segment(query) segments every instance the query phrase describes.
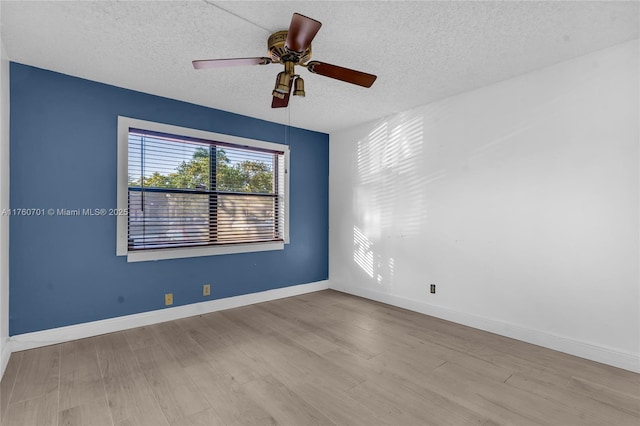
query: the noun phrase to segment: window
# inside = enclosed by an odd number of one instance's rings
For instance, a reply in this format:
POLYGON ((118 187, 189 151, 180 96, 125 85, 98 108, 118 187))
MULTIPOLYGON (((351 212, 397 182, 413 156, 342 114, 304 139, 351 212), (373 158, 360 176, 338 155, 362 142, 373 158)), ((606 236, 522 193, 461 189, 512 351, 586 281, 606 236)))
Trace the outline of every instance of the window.
POLYGON ((122 117, 118 117, 118 213, 127 213, 118 215, 117 255, 126 255, 129 261, 139 261, 283 249, 288 237, 288 146, 122 117))

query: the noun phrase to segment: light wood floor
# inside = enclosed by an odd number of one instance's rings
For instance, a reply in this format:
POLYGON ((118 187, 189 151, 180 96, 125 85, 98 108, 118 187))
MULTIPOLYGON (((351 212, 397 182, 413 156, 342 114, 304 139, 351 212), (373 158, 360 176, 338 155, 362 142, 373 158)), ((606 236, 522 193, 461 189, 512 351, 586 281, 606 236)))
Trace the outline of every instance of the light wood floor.
POLYGON ((329 290, 12 354, 0 388, 1 425, 243 425, 283 424, 288 425, 469 425, 640 425, 640 375, 393 307, 329 290))

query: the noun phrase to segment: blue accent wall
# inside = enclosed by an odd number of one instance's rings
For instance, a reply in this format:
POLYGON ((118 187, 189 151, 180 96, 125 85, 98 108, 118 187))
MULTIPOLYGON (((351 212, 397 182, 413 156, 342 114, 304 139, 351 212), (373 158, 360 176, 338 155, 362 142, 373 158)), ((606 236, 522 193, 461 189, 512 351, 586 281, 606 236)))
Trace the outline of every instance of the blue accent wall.
MULTIPOLYGON (((329 136, 325 134, 292 127, 287 142, 291 146, 290 169, 290 241, 285 250, 134 263, 126 263, 126 257, 116 257, 116 218, 107 216, 12 216, 10 220, 10 335, 14 335, 165 308, 164 293, 173 292, 175 306, 324 280, 328 278, 328 208, 329 136), (201 296, 204 283, 212 283, 212 294, 209 299, 201 296)), ((10 139, 11 207, 53 209, 116 208, 117 115, 285 144, 285 129, 283 125, 81 79, 11 62, 10 75, 11 104, 10 139)))

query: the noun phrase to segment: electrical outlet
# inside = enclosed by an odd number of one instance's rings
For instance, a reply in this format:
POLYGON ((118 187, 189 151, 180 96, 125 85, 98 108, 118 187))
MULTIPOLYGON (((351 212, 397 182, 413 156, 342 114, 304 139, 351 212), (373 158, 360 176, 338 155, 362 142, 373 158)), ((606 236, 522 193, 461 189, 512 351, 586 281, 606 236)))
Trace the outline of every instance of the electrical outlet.
POLYGON ((165 294, 165 304, 166 306, 174 304, 173 303, 173 295, 172 293, 169 293, 165 294))
POLYGON ((430 293, 435 294, 436 292, 436 285, 434 284, 430 284, 430 293))
POLYGON ((211 287, 210 289, 210 284, 206 284, 204 285, 203 286, 203 296, 208 296, 212 293, 210 293, 211 287))

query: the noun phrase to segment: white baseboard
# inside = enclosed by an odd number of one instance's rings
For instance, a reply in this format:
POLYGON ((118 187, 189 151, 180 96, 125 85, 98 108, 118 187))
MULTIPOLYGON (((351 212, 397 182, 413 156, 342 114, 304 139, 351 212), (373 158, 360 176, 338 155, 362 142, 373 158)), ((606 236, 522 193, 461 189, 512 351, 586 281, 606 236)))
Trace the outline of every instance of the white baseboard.
MULTIPOLYGON (((327 280, 317 282, 292 286, 255 293, 197 303, 108 319, 34 332, 11 336, 6 346, 9 353, 55 344, 153 324, 249 305, 298 295, 322 290, 330 288, 327 280)), ((2 360, 4 364, 4 350, 2 360)))
POLYGON ((0 381, 3 376, 9 361, 10 356, 12 352, 10 346, 8 337, 6 338, 2 344, 0 354, 0 381))
POLYGON ((397 296, 362 288, 344 288, 331 283, 329 288, 339 291, 432 316, 533 344, 620 368, 634 372, 640 373, 640 355, 620 352, 610 348, 603 347, 548 333, 530 329, 499 321, 476 316, 461 312, 397 296))
POLYGON ((331 288, 336 290, 377 301, 505 336, 635 372, 640 373, 640 360, 638 356, 535 330, 527 329, 518 326, 396 296, 361 288, 341 288, 330 285, 327 280, 313 283, 305 284, 187 305, 75 325, 13 336, 4 343, 0 357, 0 379, 3 374, 12 352, 30 349, 163 322, 258 303, 284 298, 331 288))

